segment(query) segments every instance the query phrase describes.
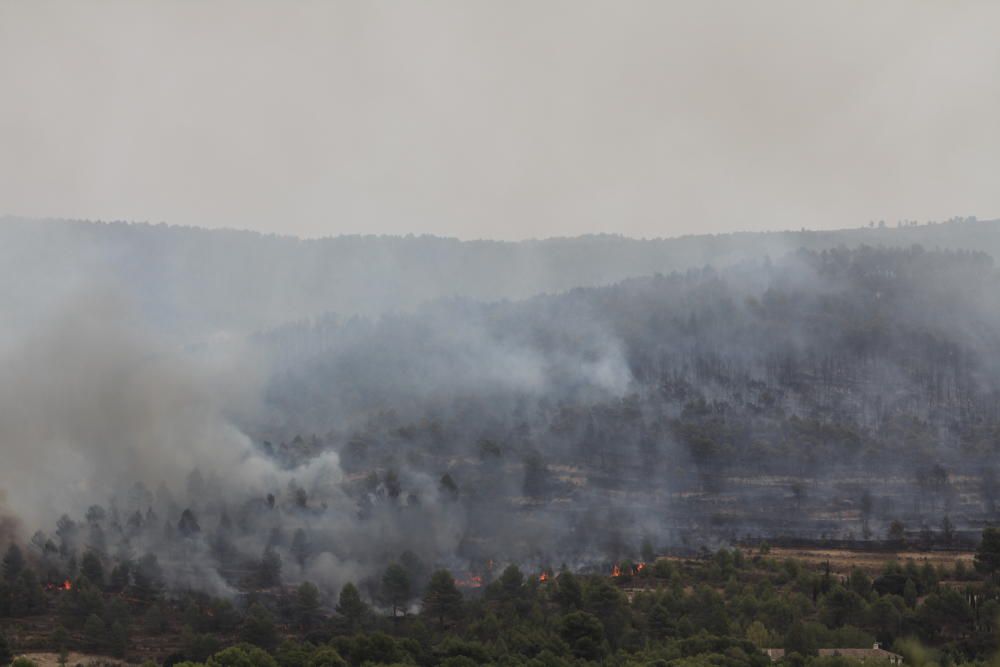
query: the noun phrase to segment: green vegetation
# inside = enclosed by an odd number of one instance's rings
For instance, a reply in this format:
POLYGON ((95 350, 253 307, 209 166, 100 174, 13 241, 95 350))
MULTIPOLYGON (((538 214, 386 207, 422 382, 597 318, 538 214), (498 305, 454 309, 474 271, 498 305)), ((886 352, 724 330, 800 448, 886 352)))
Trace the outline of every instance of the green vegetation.
MULTIPOLYGON (((0 589, 5 628, 16 628, 17 619, 52 620, 54 629, 46 642, 14 647, 9 634, 0 633, 0 663, 8 664, 18 650, 43 650, 64 654, 69 649, 189 666, 227 667, 448 666, 674 665, 680 667, 765 667, 771 661, 760 649, 784 648, 786 664, 837 667, 852 664, 848 658, 819 654, 823 648, 871 648, 876 641, 924 664, 952 665, 986 660, 995 653, 1000 635, 1000 591, 991 568, 980 565, 981 576, 964 567, 943 569, 927 563, 889 561, 878 574, 855 569, 838 575, 830 567, 774 558, 766 550, 723 550, 697 559, 661 559, 650 565, 619 563, 621 575, 562 573, 528 574, 512 564, 478 589, 461 590, 450 572, 441 569, 417 581, 398 563, 386 568, 371 606, 353 583, 345 584, 332 601, 311 583, 250 595, 237 603, 196 593, 174 594, 137 587, 130 579, 123 591, 111 583, 95 584, 82 571, 71 590, 44 590, 30 562, 19 562, 17 548, 10 548, 6 562, 19 563, 0 589), (42 606, 28 611, 13 602, 27 573, 42 606), (176 648, 169 654, 154 654, 149 644, 176 648)), ((992 530, 987 530, 975 562, 988 564, 995 548, 992 530)))

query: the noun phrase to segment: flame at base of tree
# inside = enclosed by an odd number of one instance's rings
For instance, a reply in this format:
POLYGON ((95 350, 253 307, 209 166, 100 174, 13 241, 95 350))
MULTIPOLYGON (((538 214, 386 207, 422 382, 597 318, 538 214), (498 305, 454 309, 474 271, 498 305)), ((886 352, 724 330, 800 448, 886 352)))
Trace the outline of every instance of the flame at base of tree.
POLYGON ((61 583, 49 583, 45 586, 47 590, 58 590, 69 591, 73 589, 73 584, 68 578, 61 583))
POLYGON ((640 574, 646 567, 646 562, 639 562, 634 564, 626 564, 624 565, 616 563, 612 565, 611 577, 634 576, 640 574))

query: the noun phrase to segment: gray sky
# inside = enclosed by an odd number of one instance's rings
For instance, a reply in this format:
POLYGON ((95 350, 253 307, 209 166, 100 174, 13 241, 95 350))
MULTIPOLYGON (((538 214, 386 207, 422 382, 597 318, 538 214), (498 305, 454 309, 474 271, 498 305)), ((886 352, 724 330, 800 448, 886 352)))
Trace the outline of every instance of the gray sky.
POLYGON ((0 0, 0 213, 235 227, 311 236, 347 233, 415 233, 512 239, 602 231, 649 237, 720 231, 857 226, 871 219, 940 219, 956 215, 1000 216, 1000 3, 910 2, 478 2, 143 1, 63 2, 0 0))

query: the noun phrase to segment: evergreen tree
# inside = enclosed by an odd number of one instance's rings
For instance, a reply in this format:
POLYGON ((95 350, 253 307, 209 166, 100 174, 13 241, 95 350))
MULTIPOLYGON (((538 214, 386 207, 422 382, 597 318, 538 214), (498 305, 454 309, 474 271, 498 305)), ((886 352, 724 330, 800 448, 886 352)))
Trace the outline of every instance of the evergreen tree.
POLYGON ((422 610, 425 615, 437 619, 439 627, 443 629, 446 621, 457 618, 461 613, 463 601, 462 594, 458 589, 452 576, 447 570, 439 570, 433 574, 424 596, 422 610))
POLYGON ((131 578, 130 571, 130 565, 128 561, 120 563, 113 568, 110 577, 110 589, 115 592, 119 592, 123 591, 129 586, 131 578))
POLYGON ((11 614, 15 616, 26 616, 41 613, 45 608, 45 601, 44 592, 33 570, 29 568, 23 568, 11 588, 10 607, 11 614))
POLYGON ((508 600, 512 600, 516 599, 520 596, 524 582, 524 577, 519 568, 515 565, 508 565, 501 574, 499 581, 500 590, 504 598, 508 600))
POLYGON ((12 543, 8 548, 2 560, 2 570, 3 578, 8 584, 13 583, 24 568, 25 564, 25 560, 21 550, 16 544, 12 543))
POLYGON ((559 635, 569 646, 574 656, 582 660, 595 661, 599 660, 603 654, 603 632, 601 622, 594 616, 582 611, 574 611, 560 619, 559 635))
POLYGON ((257 582, 260 587, 266 588, 280 585, 281 579, 282 562, 280 556, 269 546, 265 548, 258 567, 257 582))
POLYGON ((243 620, 241 631, 241 636, 244 641, 269 651, 276 647, 279 639, 277 628, 272 614, 260 603, 254 603, 249 609, 243 620))
POLYGON ((319 591, 315 585, 309 582, 303 582, 296 590, 294 603, 296 620, 302 629, 308 629, 313 626, 319 615, 320 602, 319 591))
POLYGON ((168 626, 166 614, 159 603, 154 603, 148 608, 143 616, 142 623, 145 630, 150 634, 157 635, 165 632, 168 626))
POLYGON ((163 573, 155 554, 147 553, 138 562, 132 573, 133 583, 136 596, 144 600, 152 600, 157 596, 163 585, 163 573))
POLYGON ((309 555, 310 549, 307 535, 304 529, 299 528, 294 533, 290 549, 292 554, 300 568, 304 568, 309 555))
POLYGON ((359 630, 364 618, 368 612, 367 606, 362 600, 358 590, 353 583, 347 583, 342 587, 339 597, 338 603, 336 609, 337 613, 344 617, 348 627, 349 632, 353 633, 359 630))
POLYGON ((272 656, 257 646, 243 644, 230 647, 216 653, 207 660, 206 667, 278 667, 278 664, 272 656))
POLYGON ((1000 529, 993 527, 988 527, 983 530, 980 544, 976 551, 974 563, 976 570, 985 574, 995 577, 1000 570, 1000 529))
POLYGON ((918 591, 914 580, 908 578, 904 586, 903 595, 904 600, 909 607, 914 608, 916 605, 918 597, 918 591))
POLYGON ((308 658, 305 667, 348 667, 348 664, 334 648, 325 646, 316 649, 308 658))
POLYGON ((115 621, 111 626, 108 633, 108 647, 112 654, 117 657, 123 657, 127 652, 129 645, 129 637, 126 625, 120 621, 115 621))
POLYGON ((106 627, 104 621, 96 614, 93 613, 86 617, 83 628, 83 631, 88 647, 92 649, 99 649, 103 647, 106 639, 106 627))
POLYGON ((82 558, 80 568, 81 574, 85 576, 95 585, 99 587, 103 586, 104 578, 104 573, 103 566, 100 559, 94 551, 87 551, 82 558))
POLYGON ((817 653, 817 649, 815 637, 802 622, 794 622, 790 628, 784 639, 784 646, 786 654, 796 653, 804 657, 815 656, 817 653))
POLYGON ((564 610, 569 611, 580 609, 582 605, 582 590, 577 577, 567 570, 560 573, 557 579, 554 597, 556 601, 564 610))
POLYGON ((759 648, 767 648, 771 646, 771 638, 766 626, 757 619, 748 626, 745 634, 746 638, 759 648))
POLYGON ((401 565, 394 563, 388 566, 382 577, 382 594, 384 599, 392 608, 392 616, 396 616, 401 607, 404 611, 411 598, 411 583, 409 575, 401 565))
POLYGON ((61 652, 67 649, 70 637, 68 632, 64 626, 60 625, 53 631, 52 638, 52 644, 57 650, 61 652))
POLYGON ((191 509, 185 509, 181 515, 178 524, 178 530, 182 537, 189 538, 194 536, 200 532, 200 526, 194 513, 191 509))
POLYGON ((0 665, 6 665, 12 660, 13 656, 12 650, 5 634, 0 630, 0 665))
POLYGON ((647 565, 652 565, 656 558, 656 553, 652 543, 648 538, 643 540, 640 549, 640 555, 647 565))

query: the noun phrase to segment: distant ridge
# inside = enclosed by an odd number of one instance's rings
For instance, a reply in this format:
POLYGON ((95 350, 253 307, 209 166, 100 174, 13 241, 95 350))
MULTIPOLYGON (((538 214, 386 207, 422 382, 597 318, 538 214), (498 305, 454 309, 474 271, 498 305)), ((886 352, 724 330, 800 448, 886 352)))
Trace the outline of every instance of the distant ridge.
POLYGON ((748 232, 647 239, 600 235, 521 241, 470 241, 430 236, 345 236, 308 239, 229 229, 217 230, 161 224, 16 218, 0 217, 0 308, 23 317, 32 317, 81 290, 115 288, 132 299, 149 319, 164 331, 199 337, 221 332, 249 332, 328 312, 366 316, 410 309, 426 301, 457 297, 488 301, 518 299, 585 286, 612 284, 628 278, 711 266, 719 268, 782 256, 801 247, 813 250, 864 245, 902 247, 918 244, 928 249, 977 250, 1000 256, 1000 220, 957 219, 944 223, 897 227, 869 227, 828 231, 748 232))

